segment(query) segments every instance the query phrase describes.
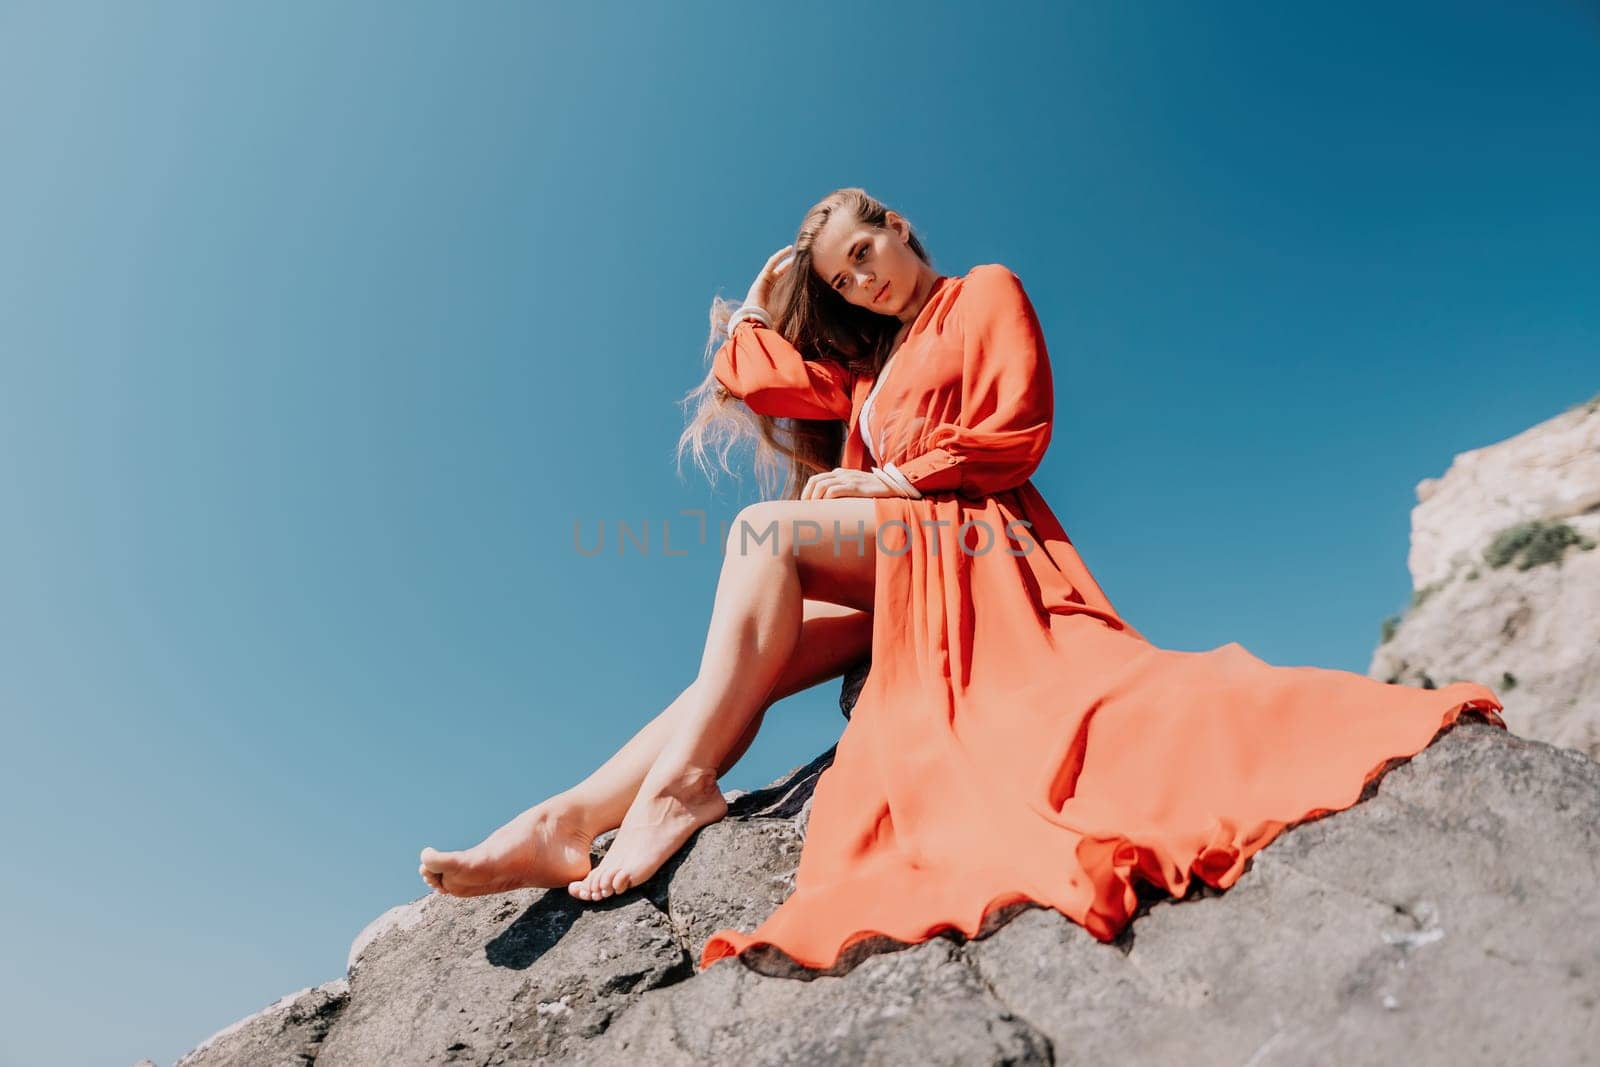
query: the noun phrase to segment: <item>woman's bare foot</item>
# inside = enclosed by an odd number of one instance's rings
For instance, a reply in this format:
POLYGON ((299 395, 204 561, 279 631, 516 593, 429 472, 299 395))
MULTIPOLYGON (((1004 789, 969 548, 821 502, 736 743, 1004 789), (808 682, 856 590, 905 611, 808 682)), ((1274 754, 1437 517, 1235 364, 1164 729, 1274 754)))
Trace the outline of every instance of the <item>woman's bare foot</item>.
POLYGON ((592 902, 626 891, 648 880, 699 828, 722 819, 728 809, 713 771, 692 767, 665 777, 669 783, 660 791, 642 787, 623 819, 615 838, 598 866, 585 877, 572 880, 567 889, 573 896, 592 902))
POLYGON ((463 851, 441 852, 430 847, 421 850, 419 873, 431 887, 446 894, 465 897, 478 896, 529 887, 551 888, 568 884, 590 872, 590 848, 594 835, 575 811, 553 799, 530 808, 500 828, 475 847, 463 851))

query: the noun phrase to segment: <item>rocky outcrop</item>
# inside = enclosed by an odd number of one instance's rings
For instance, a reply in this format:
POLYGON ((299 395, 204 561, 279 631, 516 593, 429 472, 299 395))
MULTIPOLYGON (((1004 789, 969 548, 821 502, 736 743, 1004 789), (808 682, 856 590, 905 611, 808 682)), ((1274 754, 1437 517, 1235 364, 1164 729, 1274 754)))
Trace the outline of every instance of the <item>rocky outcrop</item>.
POLYGON ((1504 719, 1515 733, 1579 750, 1600 760, 1600 553, 1593 550, 1600 541, 1600 396, 1505 441, 1457 456, 1444 476, 1418 484, 1409 561, 1413 584, 1412 604, 1402 616, 1389 620, 1367 673, 1382 680, 1438 687, 1458 679, 1479 681, 1495 690, 1505 704, 1504 719))
POLYGON ((184 1064, 259 1064, 310 1065, 317 1062, 322 1044, 334 1022, 348 1005, 350 985, 345 977, 289 994, 261 1011, 218 1032, 180 1060, 184 1064))
MULTIPOLYGON (((974 940, 952 932, 910 947, 884 938, 860 943, 828 974, 789 967, 781 954, 749 954, 695 973, 700 947, 717 927, 754 928, 792 892, 814 786, 832 750, 759 791, 729 794, 729 817, 700 831, 645 887, 593 905, 555 888, 464 900, 433 893, 384 913, 354 939, 345 976, 289 996, 214 1036, 179 1061, 180 1067, 235 1065, 587 1064, 1034 1064, 1180 1062, 1201 1065, 1588 1063, 1600 1046, 1600 766, 1595 736, 1600 555, 1583 547, 1600 532, 1600 398, 1523 435, 1459 458, 1444 478, 1420 485, 1412 561, 1417 601, 1374 658, 1373 676, 1428 687, 1463 678, 1488 683, 1504 698, 1510 732, 1466 719, 1375 779, 1356 805, 1291 827, 1257 854, 1231 889, 1217 893, 1197 878, 1182 901, 1149 894, 1117 942, 1103 945, 1056 911, 1019 904, 994 915, 974 940)), ((848 717, 868 664, 846 675, 840 707, 848 717)))
POLYGON ((1375 781, 1355 807, 1292 827, 1254 858, 1242 879, 1222 894, 1197 881, 1185 900, 1149 899, 1117 943, 1103 944, 1053 910, 1014 905, 971 942, 952 933, 912 947, 885 940, 870 943, 829 975, 786 969, 772 956, 754 966, 728 959, 697 975, 693 965, 708 933, 726 924, 751 929, 790 892, 812 789, 832 750, 756 793, 730 794, 730 817, 705 829, 644 888, 598 904, 579 903, 559 888, 464 900, 434 894, 386 913, 355 939, 346 977, 290 997, 219 1034, 180 1061, 181 1067, 314 1063, 320 1067, 457 1063, 728 1064, 850 1063, 1021 1064, 1182 1061, 1203 1064, 1584 1062, 1600 1044, 1600 903, 1590 889, 1600 875, 1600 765, 1577 753, 1466 720, 1375 781))

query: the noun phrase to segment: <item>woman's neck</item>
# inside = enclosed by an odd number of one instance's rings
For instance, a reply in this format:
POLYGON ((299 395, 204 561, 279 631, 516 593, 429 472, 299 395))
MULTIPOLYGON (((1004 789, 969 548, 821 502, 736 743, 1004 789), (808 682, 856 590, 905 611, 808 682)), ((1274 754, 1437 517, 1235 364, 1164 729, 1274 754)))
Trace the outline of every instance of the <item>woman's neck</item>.
POLYGON ((913 325, 930 299, 940 276, 931 267, 924 265, 920 270, 914 293, 913 298, 901 312, 902 325, 902 333, 913 325))

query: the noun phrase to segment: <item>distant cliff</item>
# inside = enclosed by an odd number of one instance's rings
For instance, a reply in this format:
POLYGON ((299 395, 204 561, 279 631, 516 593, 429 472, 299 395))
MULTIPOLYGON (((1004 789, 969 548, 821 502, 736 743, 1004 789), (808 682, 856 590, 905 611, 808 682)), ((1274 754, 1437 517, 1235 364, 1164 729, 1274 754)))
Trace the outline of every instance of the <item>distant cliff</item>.
POLYGON ((1600 551, 1593 550, 1600 541, 1600 400, 1600 395, 1505 441, 1458 455, 1442 478, 1424 480, 1417 486, 1409 563, 1413 584, 1412 605, 1400 616, 1388 621, 1368 673, 1376 679, 1439 687, 1458 678, 1479 681, 1495 690, 1506 706, 1503 717, 1514 733, 1577 749, 1600 760, 1600 551))

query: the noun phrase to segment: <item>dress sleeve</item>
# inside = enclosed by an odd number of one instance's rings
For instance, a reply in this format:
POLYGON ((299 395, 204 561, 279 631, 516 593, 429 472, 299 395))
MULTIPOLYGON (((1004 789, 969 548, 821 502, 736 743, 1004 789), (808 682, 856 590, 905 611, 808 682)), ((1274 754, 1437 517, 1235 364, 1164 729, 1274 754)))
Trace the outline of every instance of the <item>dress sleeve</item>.
POLYGON ((737 324, 732 335, 715 353, 713 372, 722 385, 760 415, 814 420, 848 420, 852 411, 853 374, 841 364, 827 359, 807 359, 778 332, 747 318, 737 324))
POLYGON ((1052 435, 1054 390, 1046 346, 1036 313, 1017 276, 1001 264, 987 264, 974 268, 964 283, 955 308, 963 344, 963 381, 959 422, 937 424, 922 440, 928 450, 899 465, 899 473, 921 493, 951 491, 981 497, 1019 486, 1033 474, 1044 456, 1052 435))

